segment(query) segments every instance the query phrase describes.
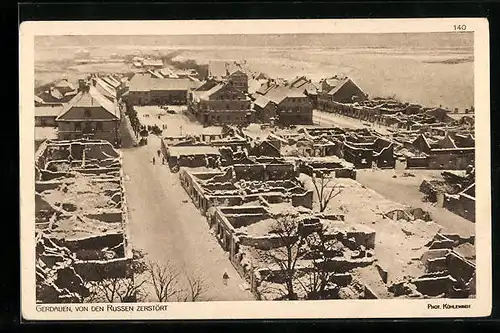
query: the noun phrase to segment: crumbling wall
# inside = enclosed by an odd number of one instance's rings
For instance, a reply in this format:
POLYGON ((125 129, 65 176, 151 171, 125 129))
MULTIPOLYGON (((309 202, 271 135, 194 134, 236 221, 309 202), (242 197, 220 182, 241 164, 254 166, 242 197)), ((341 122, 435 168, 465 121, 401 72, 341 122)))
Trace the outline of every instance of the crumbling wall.
POLYGON ((406 160, 407 164, 406 167, 407 169, 416 168, 429 168, 430 162, 430 161, 429 157, 425 156, 427 157, 407 157, 406 160))
POLYGON ((117 258, 119 259, 97 261, 99 260, 91 261, 75 261, 74 268, 78 275, 79 275, 86 281, 99 281, 104 279, 123 278, 130 277, 133 273, 129 270, 131 259, 129 258, 117 258))
POLYGON ((111 144, 106 142, 95 144, 85 144, 85 158, 96 159, 101 160, 109 158, 119 158, 119 153, 111 144))
POLYGON ((476 214, 475 205, 475 200, 471 197, 466 196, 462 195, 450 195, 445 193, 444 198, 443 207, 451 211, 456 214, 465 218, 475 223, 475 212, 476 214))
POLYGON ((343 158, 347 161, 353 164, 357 169, 370 168, 372 167, 373 159, 373 150, 371 149, 357 148, 344 143, 343 154, 343 158))
POLYGON ((270 164, 266 165, 266 171, 268 175, 268 179, 271 180, 277 180, 290 179, 294 178, 298 176, 298 174, 295 170, 294 165, 290 164, 270 164))
POLYGON ((312 209, 313 205, 313 191, 308 191, 302 194, 293 194, 292 197, 292 203, 293 207, 302 206, 306 208, 312 209))
POLYGON ((458 152, 452 152, 445 154, 437 154, 431 151, 431 153, 429 156, 429 168, 432 169, 462 170, 464 170, 470 165, 474 165, 474 150, 472 153, 458 152))
POLYGON ((453 289, 453 284, 457 281, 449 275, 444 276, 428 276, 422 277, 412 280, 412 282, 416 287, 418 291, 424 295, 433 296, 445 296, 450 295, 453 289))
POLYGON ((54 172, 49 170, 43 169, 40 174, 40 180, 43 181, 47 181, 60 178, 67 178, 72 177, 72 175, 66 172, 54 172))
POLYGON ((447 257, 447 261, 448 271, 453 278, 459 281, 468 282, 475 275, 476 269, 475 265, 470 262, 465 260, 452 251, 447 257))
POLYGON ((88 250, 95 250, 100 251, 103 249, 111 249, 119 256, 124 256, 123 247, 124 237, 122 233, 111 233, 106 235, 93 236, 85 238, 70 240, 72 239, 66 239, 57 241, 60 245, 69 249, 78 255, 79 251, 88 250))
POLYGON ((376 232, 374 231, 369 232, 363 231, 350 231, 350 230, 345 233, 348 240, 350 239, 354 240, 355 246, 357 249, 361 246, 368 250, 376 248, 375 247, 375 240, 376 232))
POLYGON ((369 266, 373 264, 375 260, 373 257, 366 257, 353 259, 349 258, 337 257, 332 257, 334 258, 329 258, 327 262, 326 261, 323 267, 330 272, 343 273, 348 272, 356 268, 369 266))
POLYGON ((266 180, 265 166, 263 165, 258 164, 254 165, 234 165, 233 167, 236 179, 241 180, 239 179, 250 180, 262 180, 260 181, 266 180))
POLYGON ((241 245, 246 246, 250 246, 262 250, 269 250, 283 246, 283 240, 278 236, 266 235, 268 236, 257 236, 243 235, 239 235, 238 237, 241 245))
POLYGON ((233 227, 234 228, 238 228, 247 226, 255 223, 264 219, 268 218, 269 216, 258 214, 250 214, 246 213, 248 214, 226 215, 226 217, 229 222, 233 227))

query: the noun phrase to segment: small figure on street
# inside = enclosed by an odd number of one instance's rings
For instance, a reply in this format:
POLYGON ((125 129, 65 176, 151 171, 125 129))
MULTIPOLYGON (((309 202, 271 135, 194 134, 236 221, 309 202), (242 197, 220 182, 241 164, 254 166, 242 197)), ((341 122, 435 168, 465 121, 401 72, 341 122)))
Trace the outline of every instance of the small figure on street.
POLYGON ((152 160, 152 164, 155 165, 155 157, 153 157, 152 160))
POLYGON ((160 157, 161 151, 159 150, 157 150, 157 154, 159 158, 160 157))
POLYGON ((225 269, 223 276, 222 275, 224 285, 227 285, 228 283, 229 276, 226 270, 225 269))

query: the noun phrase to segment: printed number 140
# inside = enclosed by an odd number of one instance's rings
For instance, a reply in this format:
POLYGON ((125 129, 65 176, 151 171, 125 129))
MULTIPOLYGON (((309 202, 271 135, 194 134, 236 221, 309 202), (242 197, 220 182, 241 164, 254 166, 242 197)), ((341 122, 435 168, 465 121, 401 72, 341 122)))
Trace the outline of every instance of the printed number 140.
POLYGON ((463 31, 467 30, 467 26, 465 24, 462 24, 458 25, 454 25, 454 30, 457 31, 463 31))

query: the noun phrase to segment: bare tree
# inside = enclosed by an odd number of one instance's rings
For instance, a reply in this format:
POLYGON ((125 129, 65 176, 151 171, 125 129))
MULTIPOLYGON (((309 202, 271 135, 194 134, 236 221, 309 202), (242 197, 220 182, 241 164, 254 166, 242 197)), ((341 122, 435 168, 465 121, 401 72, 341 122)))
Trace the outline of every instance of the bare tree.
POLYGON ((304 238, 299 231, 297 217, 297 215, 290 215, 286 214, 278 217, 270 233, 276 234, 279 238, 279 247, 266 251, 262 251, 261 254, 264 258, 269 260, 276 264, 279 268, 280 272, 283 276, 288 298, 290 300, 297 300, 297 295, 294 289, 294 283, 296 272, 296 268, 297 260, 304 255, 305 251, 304 246, 304 238))
POLYGON ((312 180, 319 203, 319 208, 320 212, 324 212, 328 205, 331 200, 342 192, 338 187, 338 183, 334 184, 328 189, 328 185, 329 185, 333 178, 334 177, 328 177, 326 180, 323 172, 319 172, 320 177, 316 177, 313 173, 312 180))
POLYGON ((162 265, 152 262, 148 262, 148 272, 151 279, 150 284, 153 286, 157 300, 160 302, 166 302, 173 299, 171 297, 178 296, 182 291, 178 279, 180 274, 172 267, 169 261, 162 265))
POLYGON ((207 288, 205 280, 199 275, 185 274, 185 287, 182 280, 183 275, 168 261, 161 264, 154 262, 149 262, 147 270, 150 278, 149 284, 153 286, 154 291, 157 301, 162 302, 175 301, 192 302, 199 301, 205 292, 207 288))
POLYGON ((93 282, 90 283, 91 295, 87 298, 87 302, 105 301, 109 303, 120 302, 120 303, 141 301, 146 297, 146 293, 142 288, 146 281, 142 280, 137 282, 134 278, 111 278, 93 282))
POLYGON ((309 234, 306 238, 306 242, 308 251, 308 255, 311 259, 311 270, 306 273, 303 279, 298 279, 299 283, 310 299, 326 299, 328 298, 326 294, 327 289, 335 288, 337 287, 331 280, 331 276, 335 273, 329 270, 328 265, 333 256, 342 255, 343 244, 336 239, 328 239, 326 236, 324 227, 320 230, 309 234))
POLYGON ((198 275, 192 275, 186 274, 186 276, 188 284, 188 289, 184 298, 184 301, 189 301, 194 302, 199 301, 205 292, 206 290, 206 283, 205 279, 198 275))

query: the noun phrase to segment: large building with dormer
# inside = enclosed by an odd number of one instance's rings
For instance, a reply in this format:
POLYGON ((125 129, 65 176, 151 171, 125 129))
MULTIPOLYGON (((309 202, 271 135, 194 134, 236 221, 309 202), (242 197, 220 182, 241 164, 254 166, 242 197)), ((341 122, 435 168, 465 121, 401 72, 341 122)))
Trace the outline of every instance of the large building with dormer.
POLYGON ((121 118, 119 108, 116 102, 111 101, 100 93, 97 88, 81 81, 77 95, 68 103, 63 106, 61 111, 55 120, 58 128, 58 138, 62 140, 67 140, 83 138, 108 140, 111 144, 119 142, 119 130, 121 118))
POLYGON ((189 92, 188 105, 188 109, 203 125, 238 124, 246 123, 254 120, 254 112, 251 107, 251 101, 248 96, 229 82, 206 81, 199 88, 189 92))

